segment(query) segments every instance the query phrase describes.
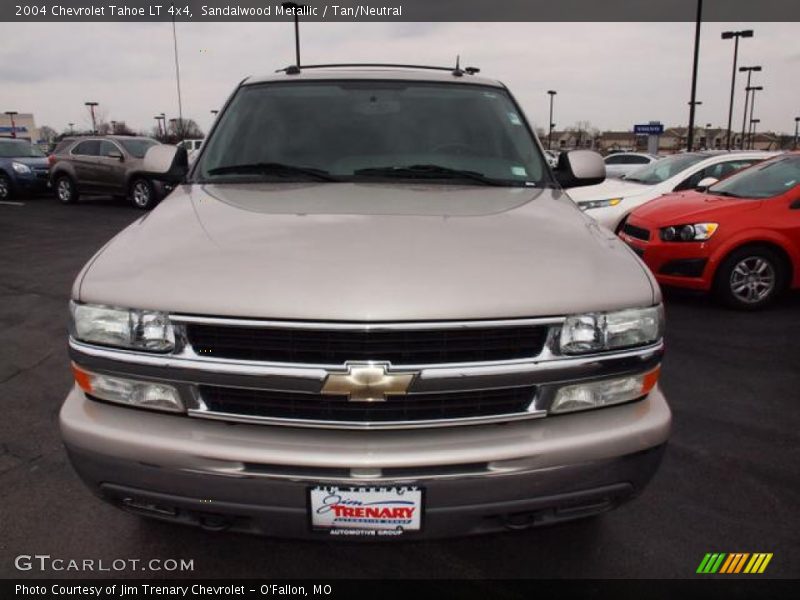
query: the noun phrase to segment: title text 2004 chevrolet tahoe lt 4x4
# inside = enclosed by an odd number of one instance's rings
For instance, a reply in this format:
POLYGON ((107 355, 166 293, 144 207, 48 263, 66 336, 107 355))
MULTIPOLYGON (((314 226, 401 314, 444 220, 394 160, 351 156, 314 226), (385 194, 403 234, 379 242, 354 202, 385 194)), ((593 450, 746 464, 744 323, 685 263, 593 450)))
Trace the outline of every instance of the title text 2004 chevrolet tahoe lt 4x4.
POLYGON ((97 494, 128 511, 177 522, 289 537, 336 535, 432 537, 526 527, 601 513, 638 493, 656 470, 669 432, 670 412, 657 383, 662 352, 663 318, 659 288, 633 252, 580 211, 560 187, 596 183, 605 177, 601 157, 585 150, 562 154, 554 174, 518 105, 503 84, 461 70, 297 67, 240 83, 188 173, 183 150, 157 145, 147 153, 145 170, 177 187, 156 210, 127 227, 89 261, 72 288, 70 348, 76 382, 59 415, 63 438, 76 471, 97 494))

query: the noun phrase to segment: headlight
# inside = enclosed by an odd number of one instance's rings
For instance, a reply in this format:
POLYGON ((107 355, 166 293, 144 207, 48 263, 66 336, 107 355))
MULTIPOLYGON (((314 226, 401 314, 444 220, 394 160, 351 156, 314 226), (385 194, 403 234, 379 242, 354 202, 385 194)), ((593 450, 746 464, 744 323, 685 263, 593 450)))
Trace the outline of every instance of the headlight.
POLYGON ((561 329, 560 342, 561 352, 565 354, 584 354, 644 345, 656 342, 662 337, 664 316, 662 305, 652 307, 601 313, 568 316, 561 329))
POLYGON ((636 375, 565 386, 559 389, 549 411, 553 413, 564 413, 597 408, 632 401, 647 395, 656 385, 659 374, 659 367, 652 371, 636 375))
POLYGON ((669 242, 675 241, 679 242, 704 241, 710 239, 714 234, 718 228, 718 223, 700 223, 696 224, 689 224, 665 227, 660 230, 661 240, 669 242))
POLYGON ((168 352, 175 348, 175 338, 173 329, 167 314, 160 312, 122 309, 70 302, 72 320, 70 333, 79 341, 103 345, 157 352, 168 352))
POLYGON ((87 394, 101 400, 137 407, 174 412, 184 412, 184 407, 179 396, 177 389, 170 385, 160 383, 136 380, 90 372, 83 369, 73 363, 72 367, 74 378, 79 387, 87 394))
POLYGON ((27 165, 17 162, 12 162, 12 168, 16 173, 23 174, 28 174, 32 172, 31 168, 27 165))
POLYGON ((618 198, 614 198, 599 200, 588 201, 584 201, 578 202, 578 207, 582 210, 588 210, 616 206, 622 202, 623 198, 619 197, 618 198))

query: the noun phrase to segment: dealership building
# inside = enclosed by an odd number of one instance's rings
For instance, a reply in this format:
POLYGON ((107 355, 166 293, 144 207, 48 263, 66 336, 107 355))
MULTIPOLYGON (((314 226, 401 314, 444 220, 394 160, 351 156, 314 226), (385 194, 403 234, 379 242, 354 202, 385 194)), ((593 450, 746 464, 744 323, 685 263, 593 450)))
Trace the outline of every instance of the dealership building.
POLYGON ((13 129, 12 126, 12 116, 0 112, 0 137, 14 137, 28 140, 35 143, 41 142, 38 128, 36 126, 33 114, 29 113, 20 113, 13 115, 13 129))

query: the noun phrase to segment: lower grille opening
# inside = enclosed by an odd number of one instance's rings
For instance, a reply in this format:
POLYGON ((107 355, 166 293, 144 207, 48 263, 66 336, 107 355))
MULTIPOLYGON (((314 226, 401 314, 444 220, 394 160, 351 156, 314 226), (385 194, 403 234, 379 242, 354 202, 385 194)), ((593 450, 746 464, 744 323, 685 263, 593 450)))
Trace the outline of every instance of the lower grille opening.
POLYGON ((211 386, 199 386, 200 395, 208 410, 216 413, 269 418, 318 421, 379 423, 448 420, 522 413, 527 412, 536 394, 536 386, 530 386, 463 392, 426 393, 391 396, 384 402, 351 402, 346 396, 260 390, 211 386))

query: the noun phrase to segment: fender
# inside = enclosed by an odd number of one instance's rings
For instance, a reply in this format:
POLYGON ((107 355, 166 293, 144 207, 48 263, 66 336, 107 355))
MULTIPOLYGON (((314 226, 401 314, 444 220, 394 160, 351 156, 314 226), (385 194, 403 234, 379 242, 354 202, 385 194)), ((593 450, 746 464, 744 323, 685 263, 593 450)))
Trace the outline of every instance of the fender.
POLYGON ((713 281, 717 269, 724 259, 735 249, 745 245, 764 243, 770 244, 780 247, 789 257, 791 264, 790 283, 791 287, 800 287, 800 248, 796 247, 790 238, 778 231, 762 228, 743 230, 725 241, 725 243, 714 250, 709 258, 708 267, 710 271, 710 280, 713 281))

